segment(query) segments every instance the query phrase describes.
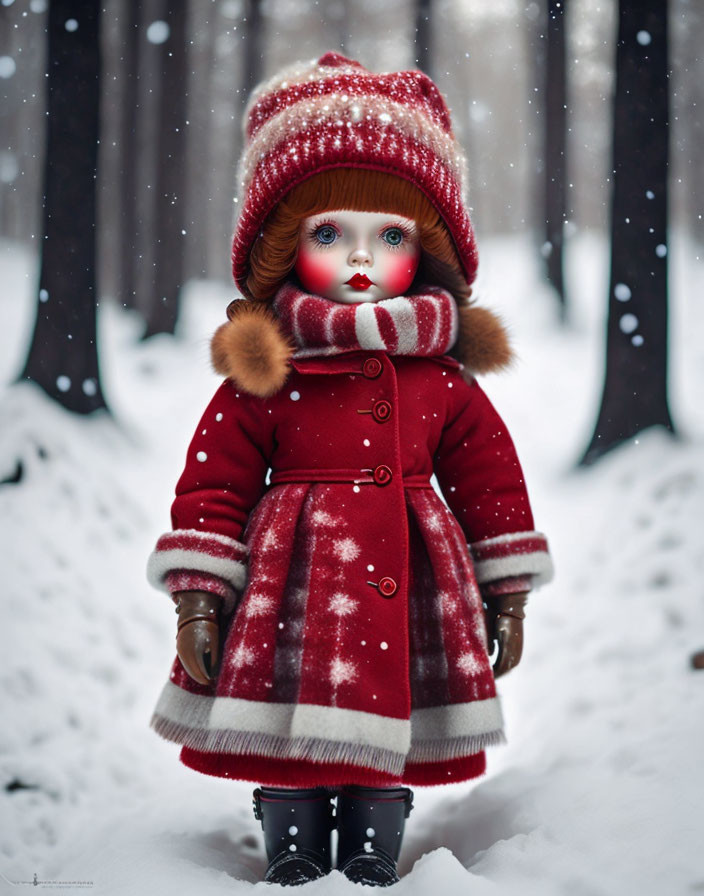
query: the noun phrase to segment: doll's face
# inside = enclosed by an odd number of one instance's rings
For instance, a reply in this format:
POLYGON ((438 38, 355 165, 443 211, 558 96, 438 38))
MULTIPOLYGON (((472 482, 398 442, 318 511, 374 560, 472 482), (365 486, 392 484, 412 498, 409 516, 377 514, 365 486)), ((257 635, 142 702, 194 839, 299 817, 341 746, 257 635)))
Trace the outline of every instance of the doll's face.
POLYGON ((304 288, 309 292, 340 303, 376 302, 405 294, 413 279, 419 264, 421 251, 417 225, 412 219, 393 214, 345 210, 322 213, 303 219, 300 224, 298 253, 295 270, 304 288))

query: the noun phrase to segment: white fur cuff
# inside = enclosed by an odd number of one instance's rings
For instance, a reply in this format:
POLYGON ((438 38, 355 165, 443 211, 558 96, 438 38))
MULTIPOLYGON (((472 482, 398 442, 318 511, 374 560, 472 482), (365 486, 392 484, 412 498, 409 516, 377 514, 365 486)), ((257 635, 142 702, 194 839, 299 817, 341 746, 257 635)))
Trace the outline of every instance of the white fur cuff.
MULTIPOLYGON (((162 535, 147 563, 147 579, 158 590, 169 591, 167 576, 176 573, 193 573, 206 576, 212 576, 224 581, 235 592, 241 593, 246 583, 248 549, 243 543, 222 535, 194 530, 177 530, 162 535)), ((217 592, 223 596, 225 613, 234 607, 234 595, 224 593, 220 587, 217 592)))
POLYGON ((533 587, 548 583, 553 577, 553 566, 548 550, 547 540, 541 532, 527 532, 509 533, 473 543, 469 547, 473 559, 476 578, 479 585, 509 577, 531 575, 533 587))

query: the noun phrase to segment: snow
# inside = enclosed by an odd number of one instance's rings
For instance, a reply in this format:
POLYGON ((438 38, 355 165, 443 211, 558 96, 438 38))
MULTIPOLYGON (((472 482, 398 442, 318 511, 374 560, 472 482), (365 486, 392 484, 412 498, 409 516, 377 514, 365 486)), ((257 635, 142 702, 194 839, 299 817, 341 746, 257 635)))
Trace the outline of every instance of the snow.
POLYGON ((5 79, 11 78, 16 73, 16 64, 14 58, 4 55, 0 57, 0 78, 5 79))
MULTIPOLYGON (((520 358, 511 372, 482 382, 515 436, 531 491, 538 525, 549 535, 557 572, 555 582, 529 598, 524 659, 518 669, 499 681, 509 743, 489 752, 489 774, 475 783, 415 789, 415 808, 407 822, 397 893, 408 896, 438 892, 479 896, 574 896, 691 894, 704 889, 701 755, 704 675, 689 668, 689 654, 704 646, 704 557, 701 512, 704 500, 703 316, 704 266, 681 237, 670 242, 672 273, 672 410, 682 438, 648 431, 586 470, 572 466, 589 439, 600 396, 608 268, 602 241, 579 234, 570 243, 568 281, 573 287, 570 328, 559 329, 550 295, 539 279, 528 243, 518 238, 482 241, 482 274, 475 296, 509 320, 520 358)), ((6 880, 92 881, 92 893, 241 894, 265 890, 262 832, 250 809, 252 784, 205 777, 179 764, 176 749, 148 729, 148 720, 173 658, 176 621, 170 601, 145 583, 144 564, 157 536, 168 527, 168 508, 189 439, 218 382, 208 369, 208 341, 231 297, 229 289, 201 283, 189 288, 178 340, 160 336, 143 345, 136 318, 102 302, 100 321, 104 388, 114 416, 70 417, 30 385, 4 387, 0 404, 0 479, 21 477, 20 483, 0 486, 5 610, 0 637, 2 683, 0 893, 6 880)), ((34 259, 15 245, 0 245, 3 281, 0 373, 7 384, 20 368, 33 320, 34 259)), ((336 871, 303 889, 320 896, 361 892, 336 871)))
POLYGON ((639 324, 637 316, 630 313, 622 315, 619 320, 619 327, 622 332, 626 334, 630 334, 636 330, 639 324))
POLYGON ((147 27, 146 34, 147 40, 154 45, 159 45, 165 43, 168 39, 170 35, 170 27, 167 22, 160 20, 155 20, 147 27))

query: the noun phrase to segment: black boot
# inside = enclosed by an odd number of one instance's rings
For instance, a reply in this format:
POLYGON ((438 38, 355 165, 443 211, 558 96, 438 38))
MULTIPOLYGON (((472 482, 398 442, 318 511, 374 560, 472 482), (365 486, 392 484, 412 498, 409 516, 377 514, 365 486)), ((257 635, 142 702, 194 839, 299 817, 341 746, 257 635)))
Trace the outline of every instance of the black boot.
POLYGON ((375 886, 389 886, 399 881, 396 865, 399 855, 403 836, 405 821, 412 809, 412 791, 407 788, 372 788, 349 786, 343 788, 339 794, 337 808, 337 824, 339 835, 337 868, 353 882, 375 886))
POLYGON ((330 794, 323 788, 297 790, 264 787, 254 790, 253 799, 255 817, 262 822, 266 852, 269 864, 264 878, 266 882, 292 886, 304 884, 327 874, 331 869, 331 833, 334 823, 330 794))

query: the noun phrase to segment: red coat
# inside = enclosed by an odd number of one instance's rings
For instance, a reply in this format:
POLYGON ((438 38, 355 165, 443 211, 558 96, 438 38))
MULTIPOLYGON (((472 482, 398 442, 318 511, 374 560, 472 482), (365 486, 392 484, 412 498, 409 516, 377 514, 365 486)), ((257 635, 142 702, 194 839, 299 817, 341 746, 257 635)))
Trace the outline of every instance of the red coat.
POLYGON ((269 398, 255 397, 224 381, 207 408, 192 440, 172 511, 173 532, 163 536, 150 560, 150 578, 164 588, 209 587, 225 599, 227 632, 218 680, 210 689, 191 681, 177 658, 151 723, 160 734, 183 745, 182 761, 203 772, 273 785, 432 784, 472 778, 484 769, 484 746, 502 740, 501 712, 487 654, 480 584, 483 588, 515 576, 547 576, 550 562, 544 537, 536 533, 521 470, 509 433, 476 381, 467 384, 453 358, 392 356, 382 351, 353 351, 335 356, 293 361, 293 372, 281 391, 269 398), (449 511, 429 482, 434 472, 449 511))

